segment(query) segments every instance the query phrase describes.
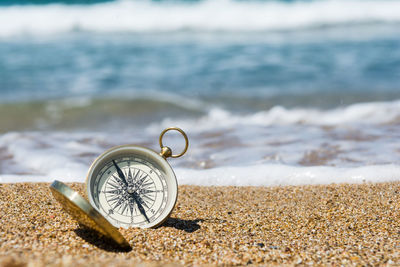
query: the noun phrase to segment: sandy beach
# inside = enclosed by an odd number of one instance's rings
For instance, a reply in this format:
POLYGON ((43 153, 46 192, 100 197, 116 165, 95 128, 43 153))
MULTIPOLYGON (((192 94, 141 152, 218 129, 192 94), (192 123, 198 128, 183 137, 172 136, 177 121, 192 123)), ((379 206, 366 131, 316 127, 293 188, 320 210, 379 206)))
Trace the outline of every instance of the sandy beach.
MULTIPOLYGON (((47 183, 26 183, 24 184, 0 184, 0 266, 87 266, 92 263, 101 266, 123 266, 135 263, 154 266, 168 263, 174 265, 226 264, 231 265, 277 265, 316 264, 333 265, 370 264, 374 265, 389 264, 400 265, 400 183, 385 183, 375 184, 267 187, 214 187, 180 186, 177 205, 170 219, 162 226, 156 229, 120 229, 132 247, 132 251, 123 251, 88 230, 79 228, 75 221, 66 214, 52 196, 47 183)), ((84 196, 84 184, 75 183, 70 185, 84 196)))

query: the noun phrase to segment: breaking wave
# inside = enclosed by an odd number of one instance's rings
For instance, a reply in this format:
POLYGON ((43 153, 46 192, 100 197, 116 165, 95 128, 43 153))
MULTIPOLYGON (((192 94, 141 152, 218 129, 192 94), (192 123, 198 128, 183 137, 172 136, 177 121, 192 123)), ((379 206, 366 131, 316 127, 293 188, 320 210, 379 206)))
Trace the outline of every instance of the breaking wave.
POLYGON ((339 0, 282 2, 276 1, 256 1, 208 0, 196 2, 173 2, 129 1, 117 1, 87 5, 69 5, 59 4, 37 5, 17 5, 0 7, 0 37, 6 37, 19 35, 54 34, 77 31, 104 32, 128 32, 137 33, 183 31, 208 31, 247 32, 277 30, 285 30, 354 24, 389 23, 400 23, 400 2, 387 0, 381 1, 363 1, 355 0, 345 1, 339 0))

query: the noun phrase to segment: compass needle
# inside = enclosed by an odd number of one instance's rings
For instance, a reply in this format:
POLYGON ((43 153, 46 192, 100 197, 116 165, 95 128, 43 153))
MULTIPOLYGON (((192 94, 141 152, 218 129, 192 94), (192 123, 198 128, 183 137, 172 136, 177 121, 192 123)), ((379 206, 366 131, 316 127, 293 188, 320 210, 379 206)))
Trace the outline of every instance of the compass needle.
POLYGON ((138 199, 134 196, 133 197, 136 203, 141 214, 144 216, 148 223, 150 223, 150 221, 146 214, 146 213, 142 205, 138 199))
POLYGON ((128 183, 127 182, 124 174, 120 168, 115 161, 116 160, 112 160, 113 164, 117 171, 119 177, 126 186, 128 186, 128 183))

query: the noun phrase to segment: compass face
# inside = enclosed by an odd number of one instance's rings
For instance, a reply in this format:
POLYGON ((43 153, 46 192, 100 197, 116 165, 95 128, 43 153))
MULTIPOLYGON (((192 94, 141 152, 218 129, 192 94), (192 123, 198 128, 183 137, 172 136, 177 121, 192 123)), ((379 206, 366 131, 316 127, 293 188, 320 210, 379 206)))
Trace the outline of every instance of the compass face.
POLYGON ((177 185, 175 176, 170 166, 163 158, 153 151, 148 149, 135 146, 123 146, 114 148, 106 152, 95 161, 89 171, 87 183, 88 196, 91 203, 94 207, 116 227, 140 227, 144 228, 157 226, 165 220, 171 212, 175 204, 177 196, 177 185))

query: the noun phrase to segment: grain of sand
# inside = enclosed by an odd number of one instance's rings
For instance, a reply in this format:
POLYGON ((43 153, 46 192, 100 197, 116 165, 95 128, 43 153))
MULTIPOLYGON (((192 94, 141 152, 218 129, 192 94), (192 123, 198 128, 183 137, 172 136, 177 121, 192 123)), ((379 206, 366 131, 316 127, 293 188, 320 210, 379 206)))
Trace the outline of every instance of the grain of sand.
MULTIPOLYGON (((162 226, 156 229, 120 229, 132 247, 132 251, 123 251, 103 238, 98 238, 95 233, 81 228, 61 208, 51 195, 48 183, 0 184, 0 266, 118 266, 147 265, 154 266, 167 264, 176 265, 286 265, 309 264, 336 265, 400 265, 400 182, 390 183, 350 185, 298 186, 272 187, 212 187, 180 186, 177 205, 170 219, 162 226)), ((69 184, 84 196, 84 184, 69 184)))

